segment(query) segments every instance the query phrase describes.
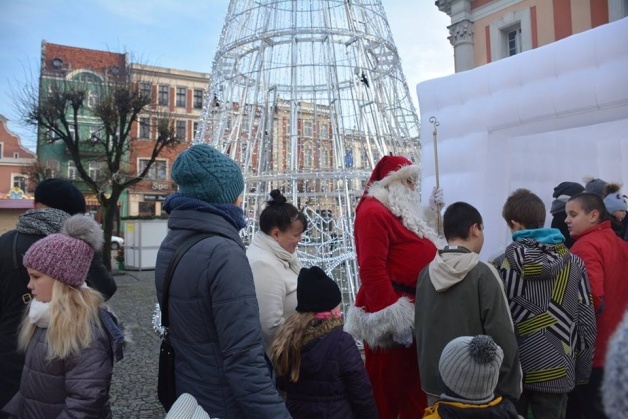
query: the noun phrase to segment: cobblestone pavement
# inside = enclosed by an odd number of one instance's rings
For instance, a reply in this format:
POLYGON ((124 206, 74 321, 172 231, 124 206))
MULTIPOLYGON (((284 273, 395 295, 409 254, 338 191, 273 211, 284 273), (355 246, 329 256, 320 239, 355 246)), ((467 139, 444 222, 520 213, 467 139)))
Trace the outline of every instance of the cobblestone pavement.
POLYGON ((156 301, 156 297, 154 285, 154 271, 137 271, 114 272, 114 278, 118 286, 116 294, 109 300, 108 304, 124 324, 133 342, 126 345, 123 360, 115 364, 110 394, 113 418, 163 418, 165 413, 156 397, 158 362, 158 355, 160 340, 158 335, 152 329, 152 316, 156 301))

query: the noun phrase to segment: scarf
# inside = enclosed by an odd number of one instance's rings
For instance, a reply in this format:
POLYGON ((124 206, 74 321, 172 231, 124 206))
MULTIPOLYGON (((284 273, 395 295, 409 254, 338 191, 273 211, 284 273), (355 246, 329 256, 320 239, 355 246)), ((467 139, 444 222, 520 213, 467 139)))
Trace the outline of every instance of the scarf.
POLYGON ((269 250, 272 254, 280 260, 287 263, 292 271, 298 275, 302 267, 297 257, 297 252, 290 253, 281 247, 279 243, 270 236, 259 230, 255 235, 252 243, 261 248, 269 250))
POLYGON ((32 209, 27 211, 22 215, 19 218, 16 229, 19 233, 41 235, 47 235, 59 232, 65 220, 71 216, 68 213, 54 208, 45 208, 41 209, 32 209))
POLYGON ((210 203, 194 198, 184 196, 178 193, 175 193, 168 196, 164 204, 163 209, 169 214, 175 210, 193 210, 201 212, 212 213, 220 216, 234 226, 238 231, 246 227, 246 222, 242 208, 232 204, 218 203, 210 203))
POLYGON ((51 319, 50 310, 50 302, 46 303, 41 302, 35 299, 30 302, 28 316, 30 324, 34 324, 38 327, 43 328, 48 328, 51 319))

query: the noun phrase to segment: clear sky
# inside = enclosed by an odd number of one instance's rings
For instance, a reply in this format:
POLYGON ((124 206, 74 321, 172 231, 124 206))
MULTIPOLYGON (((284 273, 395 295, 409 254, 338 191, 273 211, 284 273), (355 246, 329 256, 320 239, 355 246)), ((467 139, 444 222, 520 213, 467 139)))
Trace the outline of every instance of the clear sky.
MULTIPOLYGON (((33 128, 22 125, 12 97, 26 83, 38 78, 42 39, 52 43, 92 49, 129 53, 132 61, 159 66, 210 73, 212 61, 216 51, 229 0, 0 0, 0 112, 10 120, 9 128, 21 137, 23 145, 35 150, 35 134, 33 128)), ((449 17, 434 5, 434 0, 381 0, 385 8, 412 97, 417 105, 416 83, 454 73, 453 49, 448 40, 449 17)))

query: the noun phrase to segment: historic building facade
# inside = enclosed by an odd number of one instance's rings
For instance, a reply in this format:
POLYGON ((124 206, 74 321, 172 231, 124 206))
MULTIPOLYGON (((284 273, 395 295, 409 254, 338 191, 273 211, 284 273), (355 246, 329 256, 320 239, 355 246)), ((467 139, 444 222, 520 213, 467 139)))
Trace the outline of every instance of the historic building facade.
POLYGON ((6 198, 11 199, 17 198, 20 190, 24 196, 31 196, 33 191, 31 189, 26 172, 27 167, 36 162, 36 154, 22 146, 20 138, 9 130, 7 126, 8 119, 0 114, 0 199, 6 198), (13 196, 10 195, 13 191, 13 196))
MULTIPOLYGON (((40 92, 44 92, 56 85, 74 86, 88 92, 87 100, 80 112, 78 123, 81 138, 85 139, 85 147, 81 149, 81 156, 92 178, 105 171, 105 160, 89 150, 89 139, 101 129, 98 118, 92 115, 91 108, 101 89, 105 88, 113 78, 131 80, 141 93, 151 98, 151 104, 146 107, 131 128, 129 150, 124 157, 125 171, 138 176, 150 160, 158 133, 157 126, 165 123, 180 140, 176 147, 165 148, 156 159, 144 180, 130 187, 120 198, 120 216, 161 216, 161 205, 167 195, 175 191, 176 185, 170 180, 170 169, 177 155, 189 145, 194 137, 202 108, 205 91, 209 83, 209 74, 131 63, 127 54, 114 53, 42 42, 40 92)), ((59 177, 71 180, 85 193, 89 211, 98 217, 99 204, 95 197, 82 182, 64 143, 53 138, 53 134, 41 130, 38 134, 37 154, 46 177, 59 177)))
POLYGON ((0 234, 15 228, 19 216, 25 211, 34 207, 32 198, 33 192, 32 188, 28 181, 27 168, 36 162, 36 155, 21 145, 20 138, 7 128, 7 118, 0 114, 0 234))
POLYGON ((143 181, 128 189, 128 215, 133 216, 140 215, 144 216, 161 215, 161 206, 167 195, 176 191, 176 186, 170 177, 170 169, 178 154, 189 147, 198 128, 205 92, 211 76, 207 73, 179 70, 131 63, 130 70, 132 79, 143 93, 152 97, 152 104, 139 118, 132 128, 134 139, 130 154, 129 162, 133 170, 139 175, 150 158, 158 131, 157 126, 161 123, 167 123, 174 131, 180 142, 176 147, 164 149, 154 163, 143 181))
POLYGON ((435 3, 439 10, 451 16, 450 34, 449 39, 454 49, 455 65, 456 72, 464 71, 535 48, 554 42, 569 36, 601 25, 628 16, 628 0, 437 0, 435 3))
MULTIPOLYGON (((93 179, 98 181, 105 170, 105 163, 101 152, 96 151, 91 145, 90 140, 94 135, 99 135, 103 129, 101 122, 92 112, 98 98, 110 84, 123 81, 128 77, 129 55, 48 43, 44 40, 42 45, 39 93, 40 101, 52 88, 71 89, 75 88, 87 92, 85 102, 78 114, 79 138, 84 139, 80 145, 81 159, 85 168, 93 179)), ((55 134, 39 127, 37 143, 37 156, 47 178, 58 177, 74 181, 77 187, 84 193, 88 207, 88 212, 99 219, 99 203, 95 195, 82 181, 64 142, 55 138, 55 134)), ((69 122, 70 131, 73 135, 75 127, 69 122)), ((121 203, 122 208, 126 197, 121 196, 121 203)))

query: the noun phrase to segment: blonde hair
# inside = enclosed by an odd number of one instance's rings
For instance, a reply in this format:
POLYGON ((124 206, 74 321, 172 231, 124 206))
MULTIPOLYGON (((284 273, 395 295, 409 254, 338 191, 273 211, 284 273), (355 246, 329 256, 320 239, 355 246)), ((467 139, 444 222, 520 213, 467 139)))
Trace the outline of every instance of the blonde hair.
MULTIPOLYGON (((76 354, 88 347, 92 344, 94 327, 102 329, 98 310, 104 305, 103 297, 99 292, 86 287, 76 288, 55 279, 53 285, 50 306, 50 322, 46 332, 48 347, 47 359, 63 359, 76 354)), ((22 323, 18 340, 18 349, 25 351, 36 329, 35 325, 30 323, 28 315, 27 309, 22 323)))
POLYGON ((297 312, 290 317, 279 330, 270 348, 270 358, 279 376, 286 377, 291 381, 296 383, 299 379, 301 362, 301 351, 303 347, 316 338, 329 332, 336 327, 343 326, 342 317, 333 315, 333 310, 330 318, 316 318, 317 313, 308 312, 304 313, 297 312))

